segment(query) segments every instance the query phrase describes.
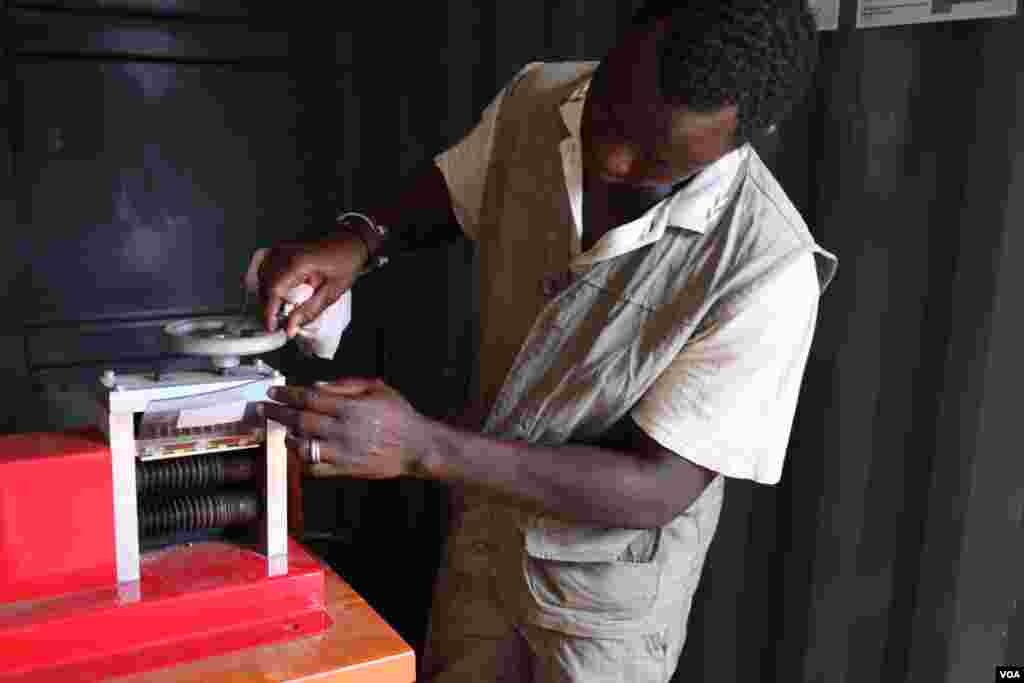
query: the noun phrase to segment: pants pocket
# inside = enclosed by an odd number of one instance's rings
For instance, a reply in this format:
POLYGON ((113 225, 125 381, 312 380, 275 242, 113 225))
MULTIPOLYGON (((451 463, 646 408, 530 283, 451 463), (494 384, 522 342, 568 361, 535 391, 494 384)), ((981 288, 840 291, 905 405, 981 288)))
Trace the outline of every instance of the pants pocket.
POLYGON ((527 584, 532 595, 541 608, 557 612, 570 619, 572 612, 582 612, 599 615, 618 622, 646 617, 651 611, 658 596, 661 570, 657 563, 563 561, 537 558, 527 555, 525 565, 527 584))
POLYGON ((636 538, 625 548, 617 559, 622 562, 641 563, 653 562, 658 552, 663 533, 661 528, 645 530, 637 534, 636 538))
POLYGON ((597 542, 593 534, 587 534, 586 542, 558 544, 552 540, 558 536, 544 534, 544 528, 533 528, 528 530, 524 566, 526 583, 533 598, 542 610, 558 613, 569 620, 574 612, 584 613, 590 616, 601 615, 618 622, 642 618, 650 613, 658 597, 663 565, 658 559, 662 529, 610 531, 608 542, 597 542))

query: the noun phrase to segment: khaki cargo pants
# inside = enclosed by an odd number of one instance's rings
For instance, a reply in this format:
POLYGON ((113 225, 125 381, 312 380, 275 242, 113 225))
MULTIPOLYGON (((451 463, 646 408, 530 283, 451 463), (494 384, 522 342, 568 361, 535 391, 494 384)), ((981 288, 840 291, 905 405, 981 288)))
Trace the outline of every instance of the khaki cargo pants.
POLYGON ((435 590, 426 645, 417 680, 426 683, 486 683, 504 681, 523 683, 665 683, 672 677, 684 643, 691 601, 721 507, 724 481, 719 475, 684 515, 655 535, 631 544, 613 563, 552 561, 533 557, 521 526, 521 514, 484 496, 471 493, 454 497, 451 530, 435 590), (601 575, 601 566, 613 571, 638 569, 636 585, 620 584, 614 574, 601 575), (623 595, 623 600, 641 605, 636 613, 624 616, 612 593, 623 595), (538 603, 545 603, 548 618, 536 618, 538 603), (573 573, 584 566, 589 575, 573 573))

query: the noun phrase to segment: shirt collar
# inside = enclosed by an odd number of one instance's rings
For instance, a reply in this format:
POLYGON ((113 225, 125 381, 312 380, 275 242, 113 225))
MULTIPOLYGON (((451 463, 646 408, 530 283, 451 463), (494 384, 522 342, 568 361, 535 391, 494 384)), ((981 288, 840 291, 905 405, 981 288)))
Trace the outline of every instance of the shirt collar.
MULTIPOLYGON (((728 201, 733 182, 748 157, 750 148, 747 143, 720 158, 697 174, 681 189, 655 205, 642 218, 653 218, 651 231, 644 238, 645 243, 660 238, 666 226, 670 226, 703 233, 717 217, 728 201)), ((577 150, 582 148, 579 140, 583 108, 589 91, 591 76, 587 75, 581 83, 573 89, 560 106, 561 115, 570 137, 577 141, 577 150)))
POLYGON ((581 83, 571 91, 567 98, 563 102, 560 108, 563 121, 570 135, 577 140, 580 136, 580 129, 583 107, 588 93, 591 80, 591 76, 587 75, 581 83))

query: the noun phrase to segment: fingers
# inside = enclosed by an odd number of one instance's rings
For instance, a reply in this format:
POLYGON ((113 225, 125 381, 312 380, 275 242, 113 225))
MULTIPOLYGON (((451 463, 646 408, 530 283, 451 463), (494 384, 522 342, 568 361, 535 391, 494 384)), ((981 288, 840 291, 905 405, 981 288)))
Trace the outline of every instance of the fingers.
POLYGON ((320 382, 316 383, 316 387, 320 392, 342 396, 358 396, 369 392, 380 387, 383 383, 380 379, 372 378, 349 377, 338 379, 332 382, 320 382))
MULTIPOLYGON (((285 445, 291 455, 292 453, 296 459, 307 464, 317 464, 311 463, 308 459, 310 438, 295 436, 289 433, 285 438, 285 445)), ((320 462, 328 463, 333 462, 334 447, 327 440, 321 440, 319 446, 320 462)))
MULTIPOLYGON (((277 315, 292 289, 307 283, 315 293, 290 314, 286 327, 289 338, 294 337, 303 323, 312 320, 350 288, 359 268, 356 245, 363 242, 353 237, 342 239, 302 243, 283 243, 265 253, 254 257, 249 270, 255 269, 261 298, 265 303, 263 319, 266 329, 271 332, 278 329, 277 315)), ((247 282, 252 280, 251 271, 247 276, 247 282)))
POLYGON ((259 272, 263 262, 270 249, 262 248, 255 251, 243 279, 243 285, 250 293, 257 293, 259 289, 259 272))
POLYGON ((259 412, 268 419, 276 421, 286 427, 291 434, 301 437, 309 437, 325 439, 335 438, 337 421, 332 415, 306 410, 297 409, 289 405, 266 402, 259 404, 259 412))
POLYGON ((270 294, 267 299, 264 309, 264 321, 265 329, 269 332, 275 332, 277 329, 277 314, 284 302, 284 298, 270 294))
POLYGON ((261 297, 265 301, 263 315, 265 327, 270 333, 278 329, 277 316, 283 304, 289 301, 288 296, 290 291, 301 284, 309 282, 314 289, 319 283, 310 282, 311 278, 310 268, 295 258, 294 248, 287 245, 275 248, 262 257, 257 269, 257 278, 261 297))
POLYGON ((311 439, 299 437, 288 434, 285 438, 285 445, 290 458, 306 467, 311 467, 323 465, 333 465, 336 459, 335 449, 332 442, 318 439, 318 460, 314 461, 310 459, 311 452, 310 447, 311 439))
POLYGON ((344 477, 352 477, 353 475, 350 468, 329 463, 321 462, 320 464, 306 465, 305 471, 307 476, 316 479, 324 479, 344 477))
POLYGON ((407 402, 401 392, 387 384, 381 378, 359 378, 353 377, 340 379, 332 383, 316 383, 317 389, 342 396, 381 399, 393 399, 404 403, 407 402))
POLYGON ((278 325, 277 317, 284 303, 291 303, 289 296, 290 291, 304 283, 305 277, 300 269, 278 275, 266 291, 266 305, 264 311, 265 322, 268 326, 268 331, 273 331, 277 329, 278 325))
POLYGON ((287 333, 290 338, 295 336, 302 325, 317 318, 326 308, 338 300, 348 288, 337 282, 327 282, 322 286, 307 300, 292 311, 287 320, 287 333))
POLYGON ((308 388, 293 386, 272 387, 268 392, 269 397, 299 411, 309 411, 338 418, 341 412, 339 401, 339 395, 308 388))
POLYGON ((332 383, 318 382, 314 388, 291 386, 272 387, 267 393, 270 398, 298 411, 309 411, 333 417, 340 417, 345 410, 339 399, 362 396, 384 385, 379 379, 356 378, 345 378, 332 383))
POLYGON ((374 467, 365 455, 345 451, 338 441, 321 441, 319 445, 320 463, 311 463, 308 459, 308 438, 287 435, 284 443, 291 457, 302 463, 308 473, 315 478, 342 477, 351 477, 363 479, 386 479, 398 476, 399 472, 386 470, 381 471, 374 467))
POLYGON ((277 330, 277 314, 284 302, 283 297, 276 295, 272 290, 271 276, 267 272, 267 258, 262 254, 256 268, 256 276, 257 290, 264 302, 263 316, 265 329, 269 332, 277 330))

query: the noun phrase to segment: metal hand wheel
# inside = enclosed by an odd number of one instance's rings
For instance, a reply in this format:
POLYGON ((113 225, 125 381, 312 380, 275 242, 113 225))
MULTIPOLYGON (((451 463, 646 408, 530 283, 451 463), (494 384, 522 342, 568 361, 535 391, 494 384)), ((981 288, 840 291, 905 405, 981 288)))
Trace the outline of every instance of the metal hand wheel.
POLYGON ((222 369, 239 366, 241 356, 261 354, 281 348, 289 341, 284 329, 268 333, 259 319, 243 316, 199 318, 176 321, 163 327, 164 336, 170 351, 187 355, 210 356, 215 366, 222 369))

